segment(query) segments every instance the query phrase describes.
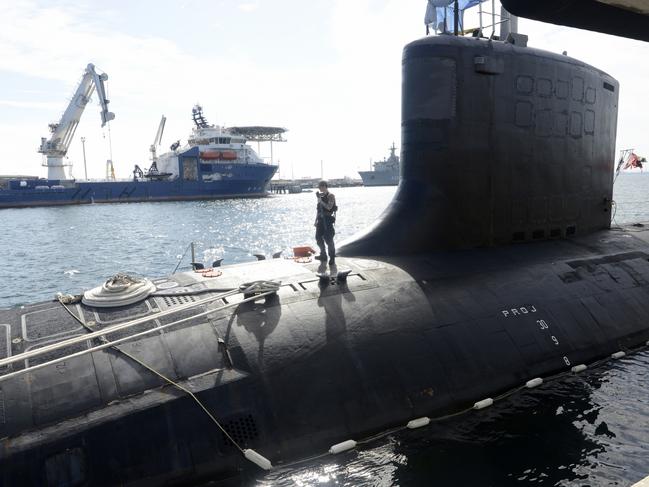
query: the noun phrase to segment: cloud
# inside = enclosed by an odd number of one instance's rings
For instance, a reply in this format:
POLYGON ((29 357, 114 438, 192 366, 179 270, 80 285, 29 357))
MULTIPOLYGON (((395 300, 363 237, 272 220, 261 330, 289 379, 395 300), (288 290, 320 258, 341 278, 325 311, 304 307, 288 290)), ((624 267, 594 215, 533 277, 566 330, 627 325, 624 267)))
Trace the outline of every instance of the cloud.
POLYGON ((27 108, 44 109, 42 108, 51 109, 59 109, 62 104, 55 102, 48 102, 26 101, 0 100, 0 106, 3 106, 19 108, 27 108))
POLYGON ((243 2, 245 3, 240 3, 238 6, 239 10, 243 11, 244 12, 252 12, 258 9, 259 7, 259 3, 257 2, 243 2))
MULTIPOLYGON (((324 159, 327 175, 355 175, 356 168, 367 165, 368 157, 382 158, 389 144, 399 136, 400 54, 402 44, 411 36, 400 1, 390 0, 386 8, 375 11, 368 2, 336 2, 331 18, 318 19, 327 24, 331 35, 321 38, 323 50, 333 52, 327 60, 304 65, 298 61, 290 64, 259 63, 259 58, 269 55, 263 43, 251 47, 252 52, 223 46, 201 53, 181 48, 180 39, 113 30, 93 20, 115 13, 57 6, 44 9, 29 0, 1 8, 0 51, 0 69, 40 79, 45 92, 49 79, 63 82, 71 95, 87 61, 108 72, 108 96, 117 119, 111 125, 112 150, 118 173, 127 177, 134 163, 147 164, 149 147, 162 112, 169 118, 163 146, 178 138, 184 139, 190 130, 189 110, 196 101, 203 103, 208 120, 232 125, 255 124, 281 125, 289 128, 288 143, 274 145, 274 156, 286 167, 293 166, 296 176, 319 174, 319 160, 324 159), (359 30, 357 18, 368 19, 359 30)), ((34 172, 41 172, 39 155, 23 149, 47 134, 47 123, 57 119, 65 106, 66 98, 43 106, 40 113, 34 111, 31 126, 0 133, 0 138, 14 140, 12 157, 0 161, 2 172, 9 172, 8 160, 17 161, 34 172)), ((89 163, 99 177, 109 153, 107 130, 99 128, 96 101, 86 108, 69 153, 70 159, 81 160, 80 135, 85 136, 89 163)), ((246 8, 258 7, 259 2, 238 3, 246 8)), ((274 51, 278 56, 281 48, 275 39, 274 51)), ((262 155, 269 156, 269 148, 262 147, 262 155)))
MULTIPOLYGON (((183 51, 176 42, 166 38, 126 33, 112 30, 88 20, 85 12, 69 7, 40 8, 32 1, 19 1, 9 8, 7 4, 0 4, 0 72, 12 72, 39 81, 45 92, 51 80, 63 81, 70 95, 74 92, 86 63, 93 62, 110 75, 107 84, 111 108, 118 115, 112 126, 114 158, 121 162, 122 174, 130 172, 131 164, 148 160, 147 148, 155 130, 154 126, 162 111, 174 113, 174 105, 181 105, 186 112, 197 99, 207 99, 206 93, 214 93, 214 80, 210 71, 238 72, 250 79, 255 78, 244 62, 227 60, 218 56, 202 57, 183 51), (146 131, 150 122, 151 135, 146 131)), ((0 161, 0 172, 9 172, 16 161, 34 172, 41 173, 39 155, 23 148, 35 146, 34 141, 47 134, 47 123, 58 119, 70 97, 54 102, 41 103, 21 100, 17 97, 1 102, 5 106, 41 109, 41 113, 34 113, 32 125, 16 127, 3 123, 0 139, 16 141, 8 150, 14 153, 0 161)), ((98 127, 96 99, 86 109, 68 156, 79 159, 79 134, 87 135, 89 149, 103 152, 99 160, 107 159, 107 131, 98 127)), ((234 77, 219 73, 221 84, 233 89, 234 77)), ((176 119, 188 120, 187 113, 176 113, 176 119)), ((185 124, 177 137, 188 132, 189 127, 185 124)), ((103 173, 102 163, 98 163, 97 173, 103 173)))
MULTIPOLYGON (((422 3, 397 0, 336 0, 313 4, 322 8, 320 16, 311 18, 310 9, 291 9, 288 0, 273 19, 245 16, 245 29, 227 30, 226 14, 237 16, 242 8, 258 8, 261 2, 253 0, 219 4, 219 9, 231 9, 216 18, 226 24, 209 32, 210 43, 194 45, 184 37, 196 9, 171 7, 163 14, 184 28, 142 30, 114 20, 137 14, 127 8, 119 13, 94 4, 93 9, 66 4, 43 8, 29 0, 0 3, 0 72, 18 73, 30 79, 29 89, 50 93, 42 99, 20 93, 21 86, 16 86, 13 95, 4 90, 1 106, 30 109, 15 123, 0 111, 0 136, 5 152, 0 162, 0 172, 19 171, 43 174, 36 149, 41 136, 48 136, 47 123, 58 119, 68 98, 57 98, 62 86, 71 95, 87 62, 92 62, 108 73, 108 96, 117 119, 111 124, 112 152, 118 174, 127 177, 135 164, 145 165, 161 113, 168 117, 163 147, 180 138, 184 141, 191 128, 190 107, 201 101, 209 122, 234 125, 271 125, 288 127, 288 143, 273 145, 275 160, 280 159, 284 168, 293 167, 296 176, 320 175, 320 160, 324 160, 326 176, 355 175, 358 168, 367 167, 369 158, 382 159, 391 143, 400 144, 401 52, 406 43, 424 34, 422 3), (296 32, 293 37, 271 36, 262 27, 270 25, 275 32, 296 32), (319 33, 314 43, 312 32, 319 33)), ((619 139, 647 154, 649 150, 641 132, 643 113, 647 112, 641 85, 649 78, 649 68, 636 60, 647 58, 648 46, 570 29, 521 21, 521 30, 528 30, 531 45, 558 52, 564 49, 620 79, 621 85, 619 139)), ((69 152, 71 160, 82 161, 80 136, 85 136, 90 176, 101 177, 110 152, 107 129, 100 128, 96 99, 86 109, 69 152)), ((152 13, 151 26, 160 25, 161 13, 152 13)), ((269 148, 262 146, 262 155, 269 156, 269 148)))

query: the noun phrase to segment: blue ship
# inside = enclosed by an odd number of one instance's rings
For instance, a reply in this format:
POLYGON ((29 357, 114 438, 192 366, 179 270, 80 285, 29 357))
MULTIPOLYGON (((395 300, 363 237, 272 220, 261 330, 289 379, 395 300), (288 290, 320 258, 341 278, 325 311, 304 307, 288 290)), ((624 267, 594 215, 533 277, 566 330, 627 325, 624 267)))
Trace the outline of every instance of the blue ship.
POLYGON ((58 123, 50 124, 51 137, 42 139, 39 151, 47 158, 48 178, 24 177, 0 177, 0 208, 10 208, 101 203, 188 200, 245 197, 260 197, 268 195, 269 183, 279 167, 267 163, 247 144, 247 140, 264 141, 283 141, 282 136, 286 129, 275 127, 223 127, 208 124, 198 104, 192 110, 194 126, 186 144, 181 147, 180 141, 174 142, 167 153, 157 156, 155 147, 160 144, 166 119, 162 117, 154 142, 151 146, 151 165, 145 172, 136 164, 131 179, 115 180, 112 161, 108 161, 109 172, 107 180, 98 181, 76 180, 67 176, 65 158, 81 116, 95 89, 102 109, 101 114, 102 126, 114 119, 114 114, 108 110, 108 101, 105 96, 104 81, 109 77, 104 73, 99 74, 93 65, 89 63, 75 93, 58 123))
POLYGON ((259 197, 267 195, 269 182, 278 168, 265 163, 251 163, 247 164, 204 162, 197 147, 178 154, 178 167, 193 168, 189 174, 184 173, 183 177, 169 178, 163 180, 147 178, 142 179, 107 181, 83 181, 36 179, 13 179, 0 181, 0 208, 10 208, 101 203, 190 200, 243 197, 259 197))
POLYGON ((193 109, 195 126, 185 147, 180 148, 178 141, 172 145, 170 152, 157 157, 152 145, 153 161, 149 169, 144 171, 136 165, 130 180, 79 181, 71 179, 9 178, 0 179, 0 208, 12 208, 42 206, 107 203, 188 200, 247 197, 261 197, 267 195, 270 181, 277 171, 277 166, 264 162, 246 142, 248 136, 257 137, 267 134, 281 134, 285 129, 270 127, 235 127, 225 128, 207 124, 198 105, 193 109))

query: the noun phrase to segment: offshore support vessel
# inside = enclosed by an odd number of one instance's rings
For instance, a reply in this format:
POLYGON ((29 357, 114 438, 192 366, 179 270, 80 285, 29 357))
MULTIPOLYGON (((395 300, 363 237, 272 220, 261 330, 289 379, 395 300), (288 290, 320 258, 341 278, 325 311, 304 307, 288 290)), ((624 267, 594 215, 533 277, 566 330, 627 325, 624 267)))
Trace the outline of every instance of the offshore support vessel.
MULTIPOLYGON (((249 460, 265 469, 313 454, 336 454, 368 442, 379 433, 426 426, 458 414, 478 414, 498 400, 554 378, 576 373, 649 345, 649 225, 610 229, 619 83, 608 74, 573 58, 527 47, 519 36, 500 40, 442 35, 408 43, 403 52, 402 133, 403 176, 394 201, 372 229, 341 247, 338 268, 347 267, 347 278, 324 281, 314 276, 317 264, 285 259, 272 259, 144 281, 117 277, 82 296, 0 310, 0 485, 233 485, 249 460)), ((612 6, 607 25, 620 25, 630 10, 612 6)), ((649 40, 648 8, 640 31, 649 40)))
POLYGON ((396 155, 396 147, 393 143, 390 149, 390 156, 382 161, 375 162, 373 165, 374 169, 371 171, 359 171, 364 186, 397 186, 399 182, 400 166, 400 161, 399 156, 396 155))
POLYGON ((46 158, 45 165, 48 169, 47 179, 32 177, 0 177, 0 208, 128 202, 208 199, 230 197, 258 197, 266 195, 270 181, 278 167, 262 160, 247 142, 249 138, 272 141, 283 141, 281 135, 287 130, 276 127, 223 127, 208 124, 199 105, 193 108, 194 127, 186 145, 181 147, 179 141, 170 146, 170 151, 157 157, 156 148, 160 143, 166 119, 163 115, 154 143, 151 147, 151 166, 146 172, 136 165, 131 180, 117 180, 113 177, 102 181, 77 181, 66 176, 64 160, 82 114, 95 89, 101 106, 102 127, 115 117, 108 109, 104 82, 109 77, 104 73, 98 74, 93 64, 89 64, 73 97, 59 122, 50 125, 51 135, 49 139, 42 138, 39 150, 46 158))

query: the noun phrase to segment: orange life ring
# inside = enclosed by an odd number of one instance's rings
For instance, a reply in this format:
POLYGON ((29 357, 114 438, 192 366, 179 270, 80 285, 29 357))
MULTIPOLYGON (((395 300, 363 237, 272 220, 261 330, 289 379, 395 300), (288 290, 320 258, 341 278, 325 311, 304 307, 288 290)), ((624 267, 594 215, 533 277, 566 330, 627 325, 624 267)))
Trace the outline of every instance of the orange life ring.
POLYGON ((211 268, 209 271, 202 273, 202 276, 208 278, 213 278, 218 277, 222 275, 222 271, 220 270, 211 268))

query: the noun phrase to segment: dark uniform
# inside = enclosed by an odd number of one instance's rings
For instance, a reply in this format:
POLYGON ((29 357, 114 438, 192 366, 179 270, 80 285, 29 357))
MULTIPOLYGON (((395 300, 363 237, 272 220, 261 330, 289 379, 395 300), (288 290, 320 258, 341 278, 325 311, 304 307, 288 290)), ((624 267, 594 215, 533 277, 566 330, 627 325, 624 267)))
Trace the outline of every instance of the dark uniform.
MULTIPOLYGON (((316 228, 316 233, 315 238, 320 251, 320 260, 326 261, 328 252, 330 263, 333 263, 335 259, 335 245, 333 240, 335 233, 335 213, 337 209, 336 205, 328 209, 318 203, 317 207, 316 228), (327 248, 325 250, 325 243, 327 248)), ((328 206, 330 198, 335 202, 335 198, 330 192, 325 195, 321 195, 320 198, 328 206)))

